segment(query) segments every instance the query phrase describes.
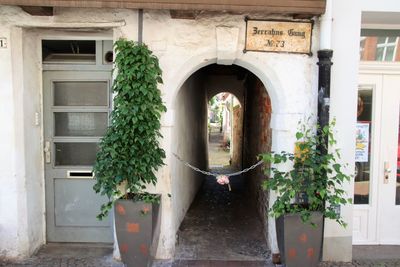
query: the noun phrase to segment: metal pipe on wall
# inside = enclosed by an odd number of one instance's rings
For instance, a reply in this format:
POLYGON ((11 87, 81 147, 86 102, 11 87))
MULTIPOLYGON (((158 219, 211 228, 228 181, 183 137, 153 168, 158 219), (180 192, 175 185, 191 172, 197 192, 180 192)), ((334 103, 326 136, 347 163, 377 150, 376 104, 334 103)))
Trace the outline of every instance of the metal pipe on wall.
MULTIPOLYGON (((318 122, 321 128, 329 124, 330 100, 330 95, 331 73, 331 67, 333 64, 331 60, 333 54, 333 50, 326 49, 324 50, 318 50, 318 58, 319 60, 317 64, 319 68, 318 89, 318 122)), ((321 153, 327 153, 325 147, 321 147, 321 153)), ((324 140, 326 146, 328 143, 328 139, 324 140)))
POLYGON ((139 9, 138 12, 138 43, 141 44, 142 44, 143 40, 143 9, 139 9))
POLYGON ((333 16, 332 13, 332 0, 326 0, 326 6, 325 13, 321 16, 320 23, 320 50, 317 52, 319 60, 317 64, 319 67, 318 92, 318 122, 321 127, 329 124, 330 96, 330 86, 332 59, 333 52, 331 49, 332 25, 333 16))
POLYGON ((326 6, 325 13, 321 16, 320 21, 320 49, 331 49, 332 43, 331 44, 332 32, 332 23, 333 19, 332 10, 332 0, 327 0, 326 2, 326 6))

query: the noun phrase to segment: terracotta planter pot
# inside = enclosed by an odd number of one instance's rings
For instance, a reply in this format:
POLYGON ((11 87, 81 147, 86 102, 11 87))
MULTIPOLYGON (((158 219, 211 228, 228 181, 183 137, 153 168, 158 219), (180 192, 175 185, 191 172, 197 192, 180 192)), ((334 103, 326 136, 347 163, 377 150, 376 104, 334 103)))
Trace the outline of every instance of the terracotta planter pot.
POLYGON ((320 261, 321 257, 321 252, 323 237, 323 217, 321 212, 312 212, 311 217, 311 221, 317 225, 313 226, 308 223, 303 223, 299 214, 287 214, 276 219, 276 226, 278 245, 281 255, 282 263, 285 263, 286 267, 297 267, 301 266, 316 267, 320 261))
POLYGON ((150 204, 143 202, 134 202, 130 200, 118 200, 115 204, 114 209, 117 240, 122 260, 128 267, 144 267, 151 266, 152 261, 157 248, 160 228, 160 213, 161 209, 159 204, 150 204))

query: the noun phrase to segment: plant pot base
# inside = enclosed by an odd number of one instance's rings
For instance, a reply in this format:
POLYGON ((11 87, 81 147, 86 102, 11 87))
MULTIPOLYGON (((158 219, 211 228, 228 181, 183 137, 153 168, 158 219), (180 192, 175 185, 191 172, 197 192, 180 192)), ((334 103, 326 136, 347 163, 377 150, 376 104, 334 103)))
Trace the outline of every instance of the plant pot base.
POLYGON ((323 234, 323 217, 321 212, 311 212, 311 221, 317 226, 313 226, 309 223, 303 223, 299 214, 287 214, 276 219, 276 226, 278 242, 278 246, 282 257, 281 259, 286 267, 297 267, 301 266, 314 267, 318 266, 321 257, 321 253, 323 234))
POLYGON ((114 207, 115 220, 115 224, 117 239, 122 261, 129 267, 144 267, 151 266, 153 256, 158 244, 159 230, 159 223, 160 219, 159 212, 159 204, 151 204, 143 202, 134 202, 130 200, 117 200, 114 207))

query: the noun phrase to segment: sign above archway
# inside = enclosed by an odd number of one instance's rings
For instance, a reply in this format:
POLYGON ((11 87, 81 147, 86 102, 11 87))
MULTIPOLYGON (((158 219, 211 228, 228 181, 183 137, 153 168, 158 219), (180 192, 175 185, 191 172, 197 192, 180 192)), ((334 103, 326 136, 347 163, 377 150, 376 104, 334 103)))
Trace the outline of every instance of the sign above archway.
POLYGON ((277 52, 292 53, 311 54, 311 42, 313 23, 312 21, 295 21, 273 20, 254 20, 246 19, 246 39, 244 51, 277 52))

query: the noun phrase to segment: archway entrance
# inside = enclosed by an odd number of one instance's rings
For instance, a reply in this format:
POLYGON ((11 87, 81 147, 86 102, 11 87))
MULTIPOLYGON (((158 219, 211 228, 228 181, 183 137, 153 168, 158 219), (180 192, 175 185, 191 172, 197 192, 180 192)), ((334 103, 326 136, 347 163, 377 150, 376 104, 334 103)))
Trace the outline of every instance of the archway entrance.
MULTIPOLYGON (((258 161, 257 156, 263 152, 270 151, 272 138, 270 129, 271 107, 270 98, 264 85, 253 73, 237 65, 227 66, 212 64, 197 71, 188 78, 179 90, 175 104, 174 151, 184 160, 198 168, 216 173, 231 173, 251 166, 258 161), (227 114, 224 121, 230 119, 230 125, 224 125, 231 128, 228 149, 230 155, 227 164, 215 164, 211 161, 208 147, 212 141, 210 134, 216 127, 209 123, 210 112, 208 103, 213 97, 223 92, 225 99, 236 97, 238 105, 225 100, 227 114)), ((268 205, 268 194, 262 190, 261 184, 264 177, 259 167, 241 175, 230 177, 231 192, 227 186, 218 185, 214 176, 208 176, 187 167, 181 162, 177 162, 173 179, 173 186, 176 197, 173 198, 173 205, 178 214, 176 222, 179 226, 176 248, 175 259, 192 260, 215 260, 260 261, 267 259, 270 255, 267 242, 268 225, 266 215, 266 209, 268 205)), ((222 140, 222 145, 228 141, 225 135, 222 140)), ((225 126, 221 123, 221 133, 225 126)))

